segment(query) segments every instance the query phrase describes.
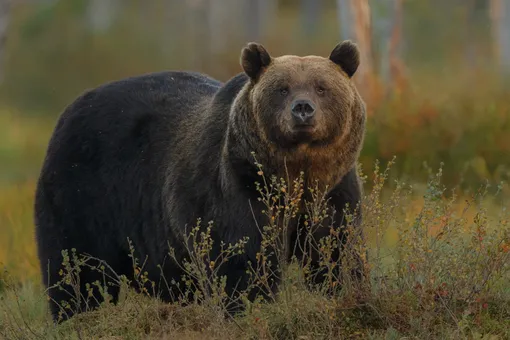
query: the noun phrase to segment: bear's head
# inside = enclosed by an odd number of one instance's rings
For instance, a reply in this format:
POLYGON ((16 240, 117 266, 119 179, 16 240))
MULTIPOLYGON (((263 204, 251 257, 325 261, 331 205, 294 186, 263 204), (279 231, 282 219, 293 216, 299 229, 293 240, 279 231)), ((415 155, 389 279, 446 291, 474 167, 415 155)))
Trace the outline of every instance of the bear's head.
POLYGON ((344 41, 335 47, 328 58, 316 56, 308 56, 302 57, 291 55, 272 57, 261 44, 249 43, 241 52, 241 64, 250 81, 246 88, 251 120, 257 124, 261 139, 280 149, 292 150, 304 145, 312 149, 340 143, 342 139, 349 138, 349 131, 355 130, 362 135, 365 119, 365 107, 352 81, 352 77, 358 68, 360 60, 359 51, 356 45, 349 41, 344 41))

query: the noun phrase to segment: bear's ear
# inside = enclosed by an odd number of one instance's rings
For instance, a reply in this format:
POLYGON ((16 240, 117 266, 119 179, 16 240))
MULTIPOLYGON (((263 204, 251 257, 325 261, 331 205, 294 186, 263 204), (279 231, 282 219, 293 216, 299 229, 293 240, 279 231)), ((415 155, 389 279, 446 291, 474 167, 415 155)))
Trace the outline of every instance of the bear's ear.
POLYGON ((256 81, 259 77, 265 68, 270 65, 271 61, 271 57, 265 48, 260 44, 252 42, 242 49, 241 58, 241 65, 244 71, 251 79, 256 81))
POLYGON ((360 61, 360 54, 357 45, 349 40, 345 40, 337 45, 330 54, 329 59, 342 68, 346 72, 349 77, 352 77, 356 71, 359 65, 360 61))

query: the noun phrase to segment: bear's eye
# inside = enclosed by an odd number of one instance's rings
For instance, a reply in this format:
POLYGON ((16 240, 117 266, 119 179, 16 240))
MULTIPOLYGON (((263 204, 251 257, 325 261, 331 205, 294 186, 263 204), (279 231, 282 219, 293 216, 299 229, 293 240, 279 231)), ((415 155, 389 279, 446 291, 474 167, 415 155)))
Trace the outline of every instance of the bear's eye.
POLYGON ((318 94, 322 94, 326 91, 325 90, 322 86, 318 86, 316 89, 316 90, 318 94))
POLYGON ((289 91, 288 88, 284 87, 286 88, 281 88, 280 91, 281 95, 285 96, 286 95, 287 95, 289 91))

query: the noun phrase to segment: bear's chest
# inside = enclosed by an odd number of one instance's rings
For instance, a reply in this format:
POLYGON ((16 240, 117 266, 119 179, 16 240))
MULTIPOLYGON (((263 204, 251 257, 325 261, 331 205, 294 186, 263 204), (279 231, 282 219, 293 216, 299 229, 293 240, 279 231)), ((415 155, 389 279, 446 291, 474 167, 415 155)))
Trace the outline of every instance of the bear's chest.
POLYGON ((294 186, 298 184, 306 191, 312 190, 324 193, 330 191, 333 187, 337 185, 350 168, 351 164, 346 164, 345 159, 337 154, 331 153, 326 155, 308 152, 296 157, 281 157, 276 171, 278 179, 282 179, 286 182, 288 186, 294 186))

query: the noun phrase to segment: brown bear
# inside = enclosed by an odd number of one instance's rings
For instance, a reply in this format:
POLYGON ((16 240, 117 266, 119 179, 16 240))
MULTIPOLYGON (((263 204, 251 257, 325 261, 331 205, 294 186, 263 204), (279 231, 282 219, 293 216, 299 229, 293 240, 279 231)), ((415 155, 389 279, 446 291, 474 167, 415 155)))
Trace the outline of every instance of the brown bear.
MULTIPOLYGON (((127 239, 132 240, 136 257, 143 260, 150 280, 158 283, 153 291, 165 301, 174 301, 179 291, 169 282, 179 282, 184 272, 178 262, 187 257, 183 244, 183 233, 200 219, 212 222, 213 253, 219 253, 221 240, 227 244, 248 238, 243 252, 228 261, 218 273, 227 277, 226 289, 229 296, 248 287, 249 276, 247 272, 250 263, 254 263, 261 245, 260 227, 268 223, 255 184, 260 178, 260 170, 254 162, 253 152, 265 173, 291 179, 304 172, 305 189, 314 183, 329 188, 328 199, 335 212, 330 222, 337 229, 343 224, 346 204, 351 210, 359 204, 361 188, 355 165, 363 142, 365 127, 365 105, 351 79, 359 66, 359 52, 354 42, 344 41, 335 47, 328 58, 316 56, 291 56, 271 57, 262 44, 250 43, 242 50, 241 64, 244 71, 224 83, 194 72, 171 71, 149 74, 115 81, 85 92, 66 108, 59 119, 50 141, 36 190, 35 220, 38 251, 44 283, 50 287, 58 282, 64 249, 73 249, 78 253, 85 253, 108 263, 107 270, 133 278, 132 259, 128 257, 130 249, 127 239), (168 259, 169 246, 174 249, 175 260, 168 259)), ((85 284, 104 279, 103 274, 85 266, 78 274, 81 290, 71 299, 69 293, 72 288, 64 283, 49 291, 51 312, 56 321, 61 310, 64 319, 87 308, 95 307, 103 299, 96 291, 93 299, 87 299, 85 284), (68 302, 73 308, 61 308, 68 302)), ((302 241, 297 226, 291 228, 289 242, 302 241)), ((249 298, 270 294, 261 288, 250 293, 249 298)), ((270 291, 276 292, 279 277, 270 278, 270 291)), ((116 302, 119 287, 109 287, 109 292, 116 302)), ((329 233, 328 227, 316 231, 317 237, 329 233)), ((318 267, 318 254, 312 254, 312 266, 318 267)), ((340 249, 336 249, 333 260, 338 260, 340 249)), ((318 274, 314 280, 319 283, 324 278, 318 274)))

